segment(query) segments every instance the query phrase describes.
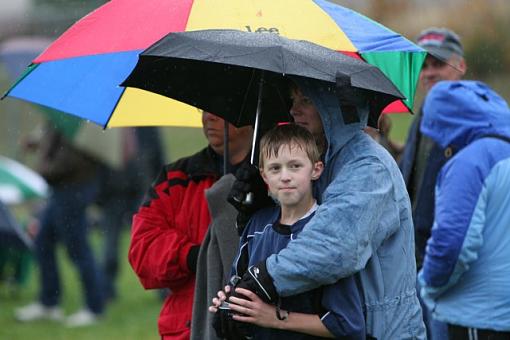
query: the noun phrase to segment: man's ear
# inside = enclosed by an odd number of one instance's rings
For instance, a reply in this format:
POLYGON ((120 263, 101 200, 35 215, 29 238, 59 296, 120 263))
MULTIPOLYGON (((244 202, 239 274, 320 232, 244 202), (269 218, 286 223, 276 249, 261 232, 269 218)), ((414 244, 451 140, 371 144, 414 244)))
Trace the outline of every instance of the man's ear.
POLYGON ((324 166, 323 162, 319 161, 313 165, 312 173, 312 177, 311 175, 312 180, 317 180, 321 175, 323 171, 324 167, 324 166))
POLYGON ((463 77, 467 71, 467 65, 464 58, 461 58, 458 65, 458 69, 462 74, 463 77))

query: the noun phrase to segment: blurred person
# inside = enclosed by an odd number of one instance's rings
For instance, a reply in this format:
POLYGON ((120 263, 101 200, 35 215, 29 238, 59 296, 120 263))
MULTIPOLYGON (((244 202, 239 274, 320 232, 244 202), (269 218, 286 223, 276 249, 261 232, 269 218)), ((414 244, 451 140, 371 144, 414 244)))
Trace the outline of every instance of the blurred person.
POLYGON ((49 198, 39 217, 34 249, 40 272, 40 292, 38 301, 14 311, 16 319, 23 322, 45 319, 63 321, 64 317, 60 306, 62 291, 56 257, 57 242, 62 241, 65 245, 69 256, 79 272, 85 300, 85 307, 64 320, 68 327, 86 326, 96 323, 103 312, 104 300, 102 293, 101 275, 88 240, 88 225, 86 217, 86 208, 94 202, 99 189, 99 161, 74 147, 49 121, 44 132, 37 140, 29 139, 26 144, 27 148, 35 150, 38 156, 37 171, 46 179, 52 190, 49 198))
POLYGON ((358 288, 363 299, 367 336, 379 339, 425 339, 425 331, 416 291, 416 266, 414 256, 414 237, 409 200, 402 177, 395 162, 385 150, 363 131, 368 121, 369 102, 361 97, 349 97, 349 106, 356 107, 355 111, 342 110, 336 94, 325 89, 319 81, 303 78, 295 78, 297 85, 293 90, 291 113, 296 124, 302 125, 314 135, 325 165, 323 175, 315 182, 314 191, 320 204, 315 213, 297 238, 291 240, 284 249, 253 266, 240 280, 238 287, 254 291, 259 296, 268 296, 273 303, 283 298, 336 282, 342 278, 355 275, 359 283, 358 288))
POLYGON ((29 273, 31 254, 30 248, 31 246, 31 239, 9 208, 2 200, 0 194, 0 287, 6 287, 8 292, 13 295, 17 294, 21 286, 25 284, 29 273))
MULTIPOLYGON (((440 163, 445 162, 441 151, 436 147, 431 139, 421 134, 419 127, 422 117, 421 107, 411 125, 400 164, 401 169, 411 201, 416 232, 417 251, 417 264, 420 269, 425 248, 425 243, 429 236, 433 220, 434 188, 435 180, 440 163)), ((457 34, 447 28, 437 28, 433 27, 422 31, 418 37, 417 44, 428 52, 420 74, 420 86, 425 93, 425 97, 432 86, 442 80, 460 80, 466 72, 466 63, 463 57, 463 49, 460 39, 457 34)))
POLYGON ((509 230, 510 210, 510 110, 506 101, 484 83, 472 81, 443 81, 432 87, 425 101, 420 131, 432 139, 451 157, 441 168, 437 178, 434 223, 431 236, 427 243, 423 267, 418 278, 422 286, 421 294, 433 317, 448 324, 449 339, 510 339, 510 234, 509 230))
POLYGON ((391 154, 394 159, 398 162, 400 158, 403 151, 403 145, 400 144, 390 139, 390 134, 392 126, 391 119, 385 114, 381 114, 381 115, 378 121, 379 128, 377 129, 368 126, 363 130, 380 144, 391 154))
POLYGON ((102 266, 104 273, 104 293, 107 301, 113 300, 117 297, 116 280, 120 271, 119 252, 120 238, 128 222, 127 217, 133 215, 138 208, 151 182, 157 175, 163 164, 163 149, 158 128, 154 127, 139 127, 135 128, 123 128, 122 132, 123 146, 123 168, 115 169, 105 166, 102 170, 100 195, 97 200, 102 209, 101 227, 104 232, 102 266))
POLYGON ((260 143, 259 167, 262 176, 271 194, 281 205, 263 209, 253 215, 243 233, 237 255, 233 264, 232 278, 225 290, 218 293, 209 310, 217 314, 215 326, 221 337, 234 338, 234 334, 243 334, 250 339, 308 339, 320 337, 332 337, 361 340, 365 338, 365 327, 361 301, 354 277, 345 278, 332 285, 322 287, 300 294, 283 298, 279 301, 277 306, 269 304, 250 291, 236 288, 236 282, 245 272, 249 265, 253 265, 284 248, 290 240, 296 238, 313 216, 318 206, 312 192, 312 183, 321 176, 323 166, 315 139, 309 131, 295 123, 275 127, 264 135, 260 143), (238 297, 226 298, 231 289, 239 293, 238 297), (225 315, 225 311, 220 308, 226 305, 233 316, 225 315), (250 323, 257 327, 246 327, 240 323, 250 323))
MULTIPOLYGON (((399 165, 411 200, 413 221, 415 230, 416 253, 417 269, 421 268, 425 251, 426 241, 430 236, 434 215, 434 190, 437 173, 446 160, 442 150, 427 136, 422 135, 419 128, 423 116, 421 106, 410 127, 401 160, 399 165)), ((420 87, 424 91, 426 100, 427 93, 433 85, 442 80, 459 80, 464 76, 467 68, 463 55, 463 48, 459 36, 454 32, 446 28, 431 27, 422 31, 417 38, 417 44, 428 52, 419 77, 420 87)), ((433 340, 447 339, 446 325, 435 321, 431 318, 426 307, 422 303, 424 319, 429 338, 433 340)))
MULTIPOLYGON (((192 156, 183 158, 164 167, 161 173, 148 192, 147 198, 133 218, 132 235, 128 258, 133 269, 146 289, 169 288, 171 292, 166 299, 158 320, 159 332, 163 339, 186 339, 190 337, 191 318, 195 284, 195 275, 198 253, 205 234, 211 221, 205 193, 222 175, 224 147, 224 120, 208 112, 202 112, 203 130, 208 142, 208 146, 192 156)), ((229 123, 229 150, 231 167, 234 171, 246 158, 250 151, 253 129, 249 126, 236 128, 229 123)))

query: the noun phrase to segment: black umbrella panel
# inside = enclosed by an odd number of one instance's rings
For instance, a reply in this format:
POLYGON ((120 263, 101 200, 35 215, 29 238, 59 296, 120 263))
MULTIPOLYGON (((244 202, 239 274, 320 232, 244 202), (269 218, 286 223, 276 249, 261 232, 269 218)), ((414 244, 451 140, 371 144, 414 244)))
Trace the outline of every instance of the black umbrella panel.
POLYGON ((306 77, 324 81, 334 88, 338 85, 340 78, 342 86, 349 86, 363 94, 369 94, 372 110, 377 117, 388 103, 404 97, 393 84, 377 67, 310 42, 290 39, 274 34, 253 33, 233 30, 205 30, 199 31, 171 33, 156 43, 141 54, 134 70, 121 86, 138 88, 153 92, 178 100, 221 116, 236 126, 255 125, 255 121, 258 104, 262 113, 262 125, 289 120, 289 95, 287 75, 306 77))

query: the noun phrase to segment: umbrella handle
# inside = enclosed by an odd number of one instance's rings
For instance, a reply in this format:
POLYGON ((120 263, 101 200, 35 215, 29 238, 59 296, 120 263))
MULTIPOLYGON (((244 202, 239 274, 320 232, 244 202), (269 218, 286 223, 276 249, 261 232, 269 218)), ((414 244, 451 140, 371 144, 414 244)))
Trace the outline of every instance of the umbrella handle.
MULTIPOLYGON (((250 159, 250 163, 254 165, 255 151, 257 138, 259 126, 259 120, 261 115, 262 97, 263 89, 264 75, 264 71, 261 71, 261 77, 260 75, 258 94, 257 105, 253 135, 252 143, 252 147, 250 159)), ((247 205, 252 205, 254 200, 254 196, 252 192, 249 192, 246 197, 243 203, 247 205)))
POLYGON ((252 146, 250 159, 250 163, 254 165, 255 152, 256 144, 258 133, 260 116, 261 116, 262 97, 263 89, 264 75, 264 71, 261 71, 261 76, 259 82, 258 96, 255 120, 253 135, 252 142, 252 146))

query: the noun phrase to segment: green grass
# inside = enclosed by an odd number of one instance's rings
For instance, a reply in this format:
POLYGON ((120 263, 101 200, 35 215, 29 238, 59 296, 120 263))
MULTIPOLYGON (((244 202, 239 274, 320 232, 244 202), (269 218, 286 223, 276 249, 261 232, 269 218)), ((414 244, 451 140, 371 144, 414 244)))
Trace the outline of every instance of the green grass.
MULTIPOLYGON (((31 339, 68 339, 99 340, 106 339, 110 340, 119 339, 159 339, 157 328, 157 320, 162 303, 155 291, 145 291, 141 286, 127 261, 127 251, 129 240, 128 228, 122 237, 121 273, 118 282, 119 296, 115 301, 108 305, 103 319, 97 325, 75 329, 68 329, 59 323, 47 321, 40 321, 29 323, 18 323, 12 315, 15 308, 31 302, 36 298, 38 286, 37 271, 34 264, 26 284, 20 288, 15 297, 8 293, 5 286, 0 286, 0 339, 18 340, 31 339)), ((63 289, 62 306, 66 314, 72 313, 81 307, 83 303, 82 292, 77 272, 70 262, 63 248, 60 248, 58 254, 63 289)), ((93 236, 94 245, 99 251, 100 241, 99 231, 94 231, 93 236)))

